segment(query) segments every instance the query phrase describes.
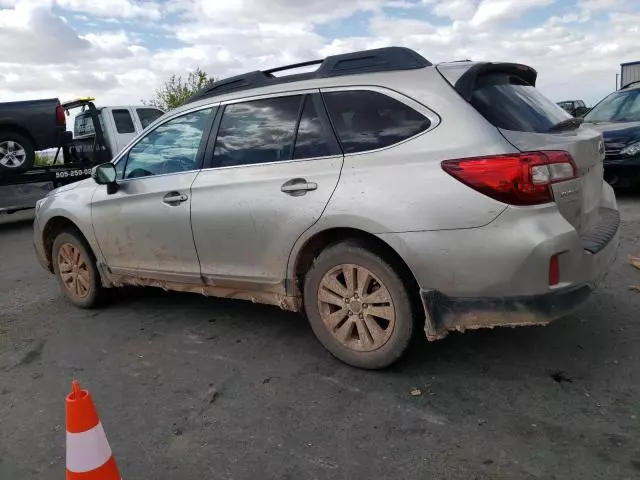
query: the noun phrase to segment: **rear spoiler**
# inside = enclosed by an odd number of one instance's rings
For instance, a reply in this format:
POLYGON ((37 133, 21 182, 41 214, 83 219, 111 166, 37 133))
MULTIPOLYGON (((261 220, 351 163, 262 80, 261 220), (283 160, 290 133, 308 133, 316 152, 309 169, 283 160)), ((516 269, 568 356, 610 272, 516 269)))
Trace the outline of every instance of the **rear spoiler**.
POLYGON ((482 76, 494 73, 509 73, 514 74, 521 78, 533 86, 535 86, 538 72, 534 69, 525 65, 513 63, 479 63, 473 65, 467 70, 462 75, 453 86, 456 91, 467 101, 470 101, 472 95, 478 79, 482 76))

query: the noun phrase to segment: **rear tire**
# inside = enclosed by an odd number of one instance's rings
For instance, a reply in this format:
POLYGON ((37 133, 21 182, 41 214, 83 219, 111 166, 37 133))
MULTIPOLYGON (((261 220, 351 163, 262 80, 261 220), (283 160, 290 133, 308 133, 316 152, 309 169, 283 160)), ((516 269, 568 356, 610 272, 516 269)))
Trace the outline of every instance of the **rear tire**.
POLYGON ((9 132, 0 133, 0 169, 6 171, 20 171, 32 168, 35 161, 35 154, 34 147, 31 141, 24 136, 17 133, 9 132))
POLYGON ((320 254, 305 277, 304 292, 305 310, 312 328, 317 338, 330 353, 343 362, 356 367, 367 369, 380 369, 391 365, 401 357, 409 345, 414 327, 412 304, 406 286, 395 268, 382 257, 356 243, 346 242, 330 246, 320 254))
POLYGON ((77 232, 63 232, 56 237, 52 249, 52 261, 56 277, 63 293, 76 306, 87 309, 99 306, 104 297, 104 293, 95 259, 85 241, 77 232))

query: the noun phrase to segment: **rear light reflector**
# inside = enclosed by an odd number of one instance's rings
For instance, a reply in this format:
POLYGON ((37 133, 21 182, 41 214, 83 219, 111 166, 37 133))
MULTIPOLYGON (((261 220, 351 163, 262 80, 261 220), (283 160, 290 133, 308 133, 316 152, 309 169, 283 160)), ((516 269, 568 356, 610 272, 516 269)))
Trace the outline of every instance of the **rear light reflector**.
POLYGON ((522 206, 548 203, 554 201, 550 186, 554 183, 576 178, 576 169, 575 164, 570 154, 564 151, 539 151, 514 154, 469 158, 443 161, 441 165, 444 170, 458 180, 481 193, 497 200, 508 204, 522 206))
POLYGON ((66 127, 66 119, 64 110, 62 106, 58 105, 56 108, 56 122, 58 126, 66 127))
POLYGON ((554 286, 560 283, 559 259, 558 255, 554 255, 550 258, 549 267, 549 286, 554 286))

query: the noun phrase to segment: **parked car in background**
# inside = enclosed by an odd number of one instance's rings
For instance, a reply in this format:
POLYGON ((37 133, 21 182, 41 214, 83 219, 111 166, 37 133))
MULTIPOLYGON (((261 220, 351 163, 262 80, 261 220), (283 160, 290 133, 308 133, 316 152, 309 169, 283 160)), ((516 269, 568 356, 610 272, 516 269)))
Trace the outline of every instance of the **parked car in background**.
POLYGON ((582 117, 588 110, 583 100, 567 100, 556 103, 571 115, 575 117, 582 117))
POLYGON ((0 103, 0 175, 5 171, 21 171, 31 168, 34 164, 36 151, 60 146, 65 141, 66 121, 63 110, 57 98, 48 99, 0 103))
POLYGON ((106 287, 144 285, 277 305, 286 310, 305 311, 316 337, 338 359, 361 368, 383 368, 402 356, 414 332, 424 331, 429 340, 441 339, 451 331, 501 326, 540 325, 565 315, 586 300, 613 260, 617 249, 619 216, 613 191, 602 179, 602 134, 585 127, 535 89, 537 71, 521 64, 457 62, 434 65, 414 51, 403 48, 388 48, 334 56, 301 65, 319 65, 313 73, 274 76, 302 64, 246 74, 212 83, 189 103, 163 116, 109 163, 94 168, 93 177, 55 191, 38 204, 34 233, 36 252, 43 266, 56 275, 63 293, 82 308, 97 306, 106 287))
POLYGON ((613 185, 620 187, 640 187, 640 81, 636 81, 617 91, 612 93, 596 105, 584 118, 586 125, 601 132, 604 138, 606 155, 604 161, 605 179, 613 185))

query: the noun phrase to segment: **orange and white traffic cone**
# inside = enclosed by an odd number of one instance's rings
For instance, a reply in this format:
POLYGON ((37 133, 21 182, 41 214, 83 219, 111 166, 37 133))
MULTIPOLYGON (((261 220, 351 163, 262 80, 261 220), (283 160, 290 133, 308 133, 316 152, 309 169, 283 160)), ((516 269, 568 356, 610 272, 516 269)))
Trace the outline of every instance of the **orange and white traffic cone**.
POLYGON ((66 480, 121 480, 117 466, 90 394, 87 390, 82 390, 77 380, 72 380, 72 391, 66 399, 66 480))

